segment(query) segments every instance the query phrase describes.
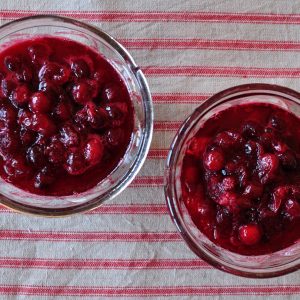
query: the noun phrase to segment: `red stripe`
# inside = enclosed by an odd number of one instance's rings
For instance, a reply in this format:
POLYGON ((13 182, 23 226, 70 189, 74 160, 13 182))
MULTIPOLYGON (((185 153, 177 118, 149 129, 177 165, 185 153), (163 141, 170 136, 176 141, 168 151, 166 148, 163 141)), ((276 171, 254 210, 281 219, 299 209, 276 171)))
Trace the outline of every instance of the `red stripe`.
POLYGON ((0 293, 8 295, 28 295, 51 296, 103 296, 107 297, 126 296, 136 297, 143 296, 173 296, 196 295, 202 296, 235 295, 291 295, 300 293, 300 285, 273 285, 269 286, 263 285, 233 286, 170 286, 148 287, 122 287, 118 286, 114 287, 95 287, 73 286, 43 286, 21 285, 2 285, 0 288, 0 293))
POLYGON ((207 269, 212 268, 206 263, 199 259, 136 259, 132 260, 120 259, 113 260, 109 259, 62 259, 22 258, 16 258, 4 257, 0 259, 0 268, 33 268, 44 269, 42 268, 51 269, 201 269, 207 269))
POLYGON ((154 124, 154 130, 167 131, 177 131, 181 125, 182 123, 182 121, 155 121, 154 124))
POLYGON ((300 78, 300 68, 265 68, 231 67, 219 67, 197 66, 146 66, 142 68, 144 72, 147 76, 192 76, 215 77, 233 77, 256 78, 300 78))
POLYGON ((164 185, 164 180, 163 176, 144 176, 142 177, 136 177, 133 181, 129 186, 130 187, 160 187, 164 185))
POLYGON ((220 40, 194 39, 124 39, 120 38, 119 41, 125 46, 129 49, 197 49, 220 50, 244 50, 267 51, 279 51, 283 50, 288 51, 296 51, 300 50, 300 43, 292 41, 278 41, 256 40, 220 40))
POLYGON ((149 151, 147 158, 154 159, 165 159, 167 157, 169 150, 170 149, 153 149, 149 151))
POLYGON ((160 242, 181 241, 181 238, 177 232, 72 232, 60 231, 62 232, 40 231, 34 231, 12 230, 0 230, 0 240, 25 240, 62 241, 85 242, 90 242, 94 241, 98 242, 103 241, 126 242, 160 242))
POLYGON ((150 21, 166 22, 170 21, 175 22, 203 22, 226 23, 263 23, 280 24, 300 24, 300 14, 283 14, 261 13, 248 13, 236 12, 232 13, 228 12, 205 12, 181 11, 173 12, 151 11, 100 11, 96 12, 92 11, 73 11, 41 10, 37 11, 33 10, 2 10, 0 14, 1 19, 8 19, 17 18, 39 14, 57 14, 78 19, 79 18, 94 21, 104 21, 117 22, 121 21, 140 22, 152 22, 150 21))
POLYGON ((166 93, 164 94, 153 94, 153 102, 159 104, 165 104, 176 103, 181 104, 198 103, 202 102, 210 97, 213 94, 197 94, 177 93, 166 93))
MULTIPOLYGON (((102 206, 91 211, 86 213, 87 214, 152 214, 161 215, 168 214, 168 211, 166 205, 162 204, 125 204, 123 205, 119 204, 111 205, 103 205, 102 206)), ((5 207, 1 206, 0 207, 0 213, 14 213, 14 211, 5 207)))

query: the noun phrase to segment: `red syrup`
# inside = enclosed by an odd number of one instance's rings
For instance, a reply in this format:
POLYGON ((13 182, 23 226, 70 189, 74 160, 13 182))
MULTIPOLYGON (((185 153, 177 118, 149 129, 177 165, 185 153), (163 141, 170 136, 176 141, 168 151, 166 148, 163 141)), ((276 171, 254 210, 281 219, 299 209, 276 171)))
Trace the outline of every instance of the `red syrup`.
POLYGON ((272 104, 253 103, 230 107, 214 115, 206 121, 190 141, 183 160, 181 174, 182 198, 194 223, 210 240, 224 248, 243 255, 259 255, 271 253, 285 248, 296 242, 300 236, 300 119, 293 114, 272 104))
POLYGON ((35 194, 60 196, 81 193, 93 187, 108 175, 118 164, 124 155, 131 139, 133 128, 134 119, 130 96, 125 84, 116 70, 105 58, 94 50, 80 43, 66 39, 51 37, 42 37, 34 39, 16 42, 0 52, 0 174, 3 179, 24 190, 35 194))

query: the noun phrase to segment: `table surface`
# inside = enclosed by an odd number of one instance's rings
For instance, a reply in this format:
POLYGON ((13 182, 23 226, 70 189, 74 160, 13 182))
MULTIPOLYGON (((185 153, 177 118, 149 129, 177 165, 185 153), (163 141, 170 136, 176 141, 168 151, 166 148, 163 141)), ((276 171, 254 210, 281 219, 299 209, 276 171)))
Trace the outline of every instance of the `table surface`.
POLYGON ((136 179, 120 196, 90 213, 59 219, 46 219, 20 215, 0 207, 0 299, 78 299, 118 297, 122 298, 191 299, 242 299, 267 299, 300 299, 300 272, 276 278, 260 280, 241 278, 218 271, 196 257, 183 242, 170 219, 165 203, 163 191, 163 168, 169 145, 180 123, 203 101, 211 94, 234 85, 257 82, 274 83, 300 90, 300 1, 233 0, 229 1, 212 0, 208 1, 134 0, 74 1, 48 0, 17 1, 1 0, 0 5, 0 19, 2 24, 17 18, 40 13, 54 13, 76 18, 97 26, 107 31, 127 47, 146 75, 153 95, 155 115, 154 136, 149 156, 136 179))

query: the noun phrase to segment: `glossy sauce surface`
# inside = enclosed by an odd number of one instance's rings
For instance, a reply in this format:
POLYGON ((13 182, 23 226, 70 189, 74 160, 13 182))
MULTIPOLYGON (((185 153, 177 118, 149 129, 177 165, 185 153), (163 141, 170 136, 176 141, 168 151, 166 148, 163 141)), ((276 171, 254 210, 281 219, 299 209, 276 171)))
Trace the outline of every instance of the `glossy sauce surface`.
POLYGON ((117 71, 105 58, 94 50, 82 44, 70 40, 52 37, 41 37, 35 39, 16 42, 0 52, 0 174, 2 178, 20 188, 33 193, 45 195, 69 195, 79 193, 90 189, 103 179, 117 166, 124 154, 130 142, 134 124, 133 109, 129 93, 125 84, 117 71))
POLYGON ((213 116, 205 122, 194 137, 189 141, 189 145, 184 157, 181 173, 182 197, 194 223, 207 237, 215 243, 229 250, 245 255, 257 255, 269 253, 285 248, 297 241, 300 237, 300 119, 291 113, 271 104, 252 103, 230 107, 213 116))

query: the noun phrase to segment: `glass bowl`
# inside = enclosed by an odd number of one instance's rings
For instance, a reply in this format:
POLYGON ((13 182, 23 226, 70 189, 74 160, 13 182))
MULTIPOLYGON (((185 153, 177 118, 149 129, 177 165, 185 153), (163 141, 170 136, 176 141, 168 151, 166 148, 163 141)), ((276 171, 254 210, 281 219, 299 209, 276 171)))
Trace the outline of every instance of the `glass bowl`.
POLYGON ((279 86, 266 84, 248 84, 230 88, 214 95, 198 107, 184 122, 173 140, 167 160, 165 172, 165 195, 170 215, 183 239, 195 254, 215 267, 222 270, 236 275, 248 277, 259 278, 273 277, 285 274, 299 269, 300 265, 300 241, 299 241, 287 248, 270 254, 253 256, 248 256, 242 255, 232 252, 217 245, 210 240, 196 227, 191 219, 183 201, 182 200, 180 176, 183 157, 190 139, 194 136, 207 119, 218 112, 235 105, 254 102, 255 103, 271 103, 291 112, 300 117, 300 93, 287 88, 279 86))
POLYGON ((107 200, 112 199, 128 186, 137 174, 145 160, 150 146, 153 129, 153 108, 152 101, 148 85, 142 72, 126 49, 112 37, 108 34, 97 28, 73 19, 50 15, 40 15, 19 19, 6 24, 0 27, 0 50, 20 40, 44 36, 53 36, 71 39, 86 45, 94 49, 108 60, 115 68, 123 79, 130 94, 134 111, 134 127, 131 141, 124 156, 115 169, 104 179, 88 191, 74 195, 57 197, 55 196, 41 196, 24 191, 8 183, 0 177, 0 203, 17 211, 39 215, 52 216, 62 216, 86 211, 97 207, 107 200))

